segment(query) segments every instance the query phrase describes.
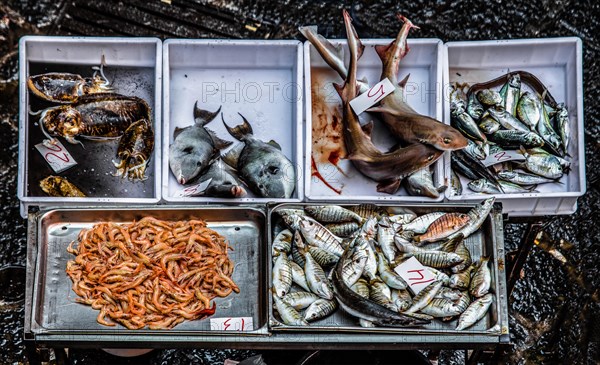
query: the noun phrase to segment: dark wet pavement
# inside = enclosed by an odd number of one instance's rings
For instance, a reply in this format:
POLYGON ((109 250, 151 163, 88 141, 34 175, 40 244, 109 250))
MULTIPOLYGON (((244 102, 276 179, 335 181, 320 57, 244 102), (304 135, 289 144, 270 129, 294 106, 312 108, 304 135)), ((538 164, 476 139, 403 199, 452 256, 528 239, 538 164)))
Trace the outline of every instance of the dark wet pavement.
MULTIPOLYGON (((121 9, 135 9, 148 12, 148 6, 156 7, 151 17, 126 30, 110 25, 126 22, 112 7, 113 2, 102 2, 105 9, 98 9, 95 1, 4 0, 0 5, 0 136, 3 152, 0 156, 0 265, 24 265, 26 254, 26 221, 20 217, 16 181, 17 170, 18 100, 16 43, 21 34, 131 35, 124 32, 165 37, 223 37, 298 38, 297 25, 319 24, 321 32, 330 37, 342 36, 341 8, 351 8, 361 37, 392 37, 397 29, 396 13, 403 13, 422 28, 413 37, 436 37, 445 41, 566 36, 577 36, 583 39, 584 67, 585 143, 588 191, 579 201, 579 210, 571 216, 547 217, 548 244, 567 258, 565 265, 539 246, 533 247, 510 299, 510 326, 512 345, 498 357, 500 362, 541 364, 551 363, 590 364, 600 362, 600 306, 597 292, 600 287, 600 212, 600 198, 598 176, 600 169, 600 122, 596 108, 600 106, 600 51, 599 34, 600 4, 594 1, 552 1, 508 2, 499 0, 483 2, 457 1, 415 1, 399 3, 395 1, 326 2, 294 1, 172 1, 172 5, 154 0, 144 3, 132 0, 113 3, 121 9), (201 9, 185 13, 186 21, 177 24, 177 10, 187 8, 201 9), (86 12, 101 11, 106 18, 84 19, 86 12), (248 24, 260 26, 254 32, 248 24)), ((24 319, 22 306, 0 310, 0 363, 27 362, 22 336, 24 319)), ((152 364, 219 364, 226 357, 241 359, 254 353, 197 350, 157 350, 144 358, 152 364)), ((519 249, 525 229, 524 223, 509 223, 506 228, 505 243, 509 257, 519 249)), ((75 363, 111 363, 115 359, 94 350, 71 353, 75 363)), ((464 360, 464 352, 442 351, 439 355, 440 363, 459 363, 464 360)))

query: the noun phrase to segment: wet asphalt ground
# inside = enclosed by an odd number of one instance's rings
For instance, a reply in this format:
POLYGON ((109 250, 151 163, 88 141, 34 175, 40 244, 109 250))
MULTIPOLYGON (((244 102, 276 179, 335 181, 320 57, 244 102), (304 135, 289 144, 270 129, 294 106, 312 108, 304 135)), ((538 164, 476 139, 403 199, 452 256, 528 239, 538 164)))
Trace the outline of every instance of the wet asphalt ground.
MULTIPOLYGON (((18 137, 18 84, 16 47, 19 37, 25 34, 154 35, 162 37, 220 37, 285 39, 298 38, 298 25, 319 24, 321 32, 330 37, 342 37, 341 8, 351 9, 360 37, 392 37, 397 29, 396 13, 403 13, 422 28, 413 37, 436 37, 445 41, 576 36, 583 40, 584 64, 585 146, 588 190, 579 200, 579 210, 571 216, 545 217, 547 238, 541 245, 532 248, 510 298, 510 328, 512 345, 496 358, 496 362, 520 364, 594 364, 600 362, 600 309, 598 289, 600 285, 600 197, 598 177, 600 170, 600 123, 597 110, 600 105, 600 41, 599 35, 600 3, 592 1, 534 1, 524 2, 495 0, 484 2, 456 1, 415 1, 398 3, 394 1, 333 2, 285 1, 172 1, 172 5, 153 0, 144 3, 136 1, 106 2, 100 10, 95 1, 5 0, 0 3, 0 140, 2 147, 0 163, 0 265, 26 265, 26 221, 20 217, 16 189, 18 137), (147 13, 151 5, 155 11, 127 29, 114 24, 127 23, 127 11, 134 9, 147 13), (566 263, 561 263, 548 252, 555 248, 566 257, 566 263), (106 18, 85 16, 101 10, 106 18), (184 12, 191 7, 202 9, 200 13, 184 12), (261 25, 257 30, 247 29, 246 24, 261 25)), ((28 363, 22 337, 24 319, 22 305, 0 309, 0 364, 28 363)), ((155 351, 143 358, 143 362, 155 364, 219 364, 228 357, 240 360, 256 353, 252 351, 206 351, 196 349, 155 351)), ((509 259, 515 255, 521 244, 526 224, 510 222, 506 224, 505 243, 509 259)), ((72 352, 73 363, 97 364, 114 363, 115 359, 96 350, 72 352)), ((431 358, 438 358, 440 363, 462 363, 465 353, 457 351, 425 352, 431 358)), ((7 284, 1 284, 0 292, 7 292, 7 284)))

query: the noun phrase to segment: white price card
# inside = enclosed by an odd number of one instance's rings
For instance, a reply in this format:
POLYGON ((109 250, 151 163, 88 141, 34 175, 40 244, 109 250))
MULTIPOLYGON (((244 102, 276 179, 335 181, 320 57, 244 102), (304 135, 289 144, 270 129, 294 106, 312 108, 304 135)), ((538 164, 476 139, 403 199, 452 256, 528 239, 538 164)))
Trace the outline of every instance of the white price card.
POLYGON ((411 290, 415 295, 417 294, 435 280, 434 274, 423 265, 415 258, 411 257, 398 266, 394 269, 406 282, 411 290))
POLYGON ((390 82, 388 78, 386 78, 381 81, 362 94, 350 101, 350 105, 353 109, 356 114, 359 115, 380 101, 386 96, 392 93, 395 89, 394 85, 390 82))
POLYGON ((254 330, 253 325, 253 317, 226 317, 224 318, 210 318, 211 330, 218 331, 250 331, 254 330))
POLYGON ((518 160, 523 161, 527 159, 519 151, 507 150, 508 151, 503 151, 491 154, 485 159, 481 162, 487 167, 500 163, 508 161, 518 160))
POLYGON ((61 143, 58 139, 55 139, 53 143, 40 143, 35 145, 36 149, 37 149, 46 161, 56 173, 62 172, 78 164, 61 143))
POLYGON ((212 178, 209 179, 198 184, 192 185, 178 191, 175 195, 177 197, 188 197, 200 195, 202 193, 206 190, 212 180, 212 178))

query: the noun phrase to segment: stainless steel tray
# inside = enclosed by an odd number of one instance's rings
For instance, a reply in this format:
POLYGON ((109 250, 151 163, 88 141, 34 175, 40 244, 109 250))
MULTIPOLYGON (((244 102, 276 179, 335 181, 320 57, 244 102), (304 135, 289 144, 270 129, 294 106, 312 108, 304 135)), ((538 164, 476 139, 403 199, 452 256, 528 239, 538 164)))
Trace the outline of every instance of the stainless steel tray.
POLYGON ((233 249, 229 254, 235 265, 233 278, 242 292, 230 294, 227 298, 215 299, 217 306, 216 314, 208 318, 233 317, 253 317, 254 331, 243 332, 243 335, 266 334, 266 310, 265 295, 266 277, 264 268, 266 264, 264 228, 266 221, 265 213, 263 209, 238 207, 226 208, 212 207, 189 209, 156 207, 145 209, 129 209, 117 208, 53 209, 41 212, 29 218, 30 231, 37 238, 37 254, 35 268, 32 279, 27 282, 32 287, 30 300, 31 316, 30 329, 33 334, 67 333, 74 336, 78 334, 95 335, 136 335, 163 334, 174 335, 229 334, 233 332, 211 331, 209 319, 184 322, 169 330, 129 330, 122 326, 110 327, 103 326, 96 322, 97 311, 88 306, 75 302, 76 294, 71 290, 72 282, 65 272, 66 263, 74 257, 65 250, 70 242, 77 239, 80 230, 101 221, 110 221, 120 223, 130 222, 148 216, 166 220, 204 219, 210 227, 226 237, 233 249))
MULTIPOLYGON (((483 256, 490 256, 492 276, 491 290, 495 295, 495 300, 484 320, 466 330, 456 331, 457 319, 447 322, 436 320, 421 328, 387 328, 383 327, 369 328, 360 327, 357 320, 338 309, 335 313, 308 326, 292 326, 282 323, 278 317, 274 314, 271 289, 269 292, 269 327, 274 332, 284 331, 307 332, 313 333, 326 331, 335 332, 353 332, 367 334, 382 334, 386 333, 401 334, 422 334, 458 336, 468 342, 472 342, 474 334, 486 337, 498 337, 508 334, 508 324, 506 282, 504 267, 503 226, 501 212, 502 208, 496 205, 480 229, 465 240, 474 261, 483 256)), ((433 211, 468 212, 475 204, 431 204, 409 205, 385 205, 377 204, 391 211, 396 207, 404 207, 409 208, 419 215, 433 211)), ((318 204, 290 204, 277 205, 269 211, 269 247, 276 234, 284 228, 282 220, 276 212, 281 208, 301 208, 305 206, 318 204)), ((272 265, 269 265, 269 286, 271 286, 271 273, 272 265)), ((271 249, 268 254, 271 263, 271 249)))

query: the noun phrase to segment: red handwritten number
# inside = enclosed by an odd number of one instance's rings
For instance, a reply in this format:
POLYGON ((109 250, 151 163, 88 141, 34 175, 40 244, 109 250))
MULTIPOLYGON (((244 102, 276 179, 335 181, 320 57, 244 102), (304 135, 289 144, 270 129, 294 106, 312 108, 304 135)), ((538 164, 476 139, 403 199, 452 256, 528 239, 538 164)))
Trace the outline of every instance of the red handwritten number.
POLYGON ((51 156, 53 156, 62 161, 66 163, 70 162, 69 156, 65 153, 63 151, 62 156, 60 156, 52 152, 50 152, 45 154, 45 159, 49 162, 51 162, 49 158, 51 156))
POLYGON ((370 99, 378 94, 380 95, 376 97, 374 101, 376 102, 377 101, 384 96, 385 92, 384 91, 384 86, 382 83, 376 90, 373 88, 368 90, 367 95, 370 99))
POLYGON ((44 145, 46 148, 47 149, 54 152, 61 152, 63 150, 61 146, 57 144, 55 145, 47 144, 49 145, 44 145))
POLYGON ((493 156, 498 160, 496 161, 501 161, 508 160, 511 158, 508 156, 506 156, 506 152, 501 152, 497 153, 493 156))
POLYGON ((414 285, 426 283, 433 281, 435 279, 423 280, 424 276, 422 273, 423 269, 420 269, 416 270, 410 270, 406 272, 409 273, 416 273, 420 276, 418 277, 411 277, 407 279, 412 282, 410 285, 414 285), (422 280, 423 281, 418 281, 418 280, 422 280))
POLYGON ((241 320, 241 331, 244 331, 244 327, 245 323, 243 317, 241 320))
POLYGON ((229 329, 228 328, 230 327, 230 324, 228 322, 232 319, 231 318, 227 319, 224 323, 224 329, 225 331, 229 329))

